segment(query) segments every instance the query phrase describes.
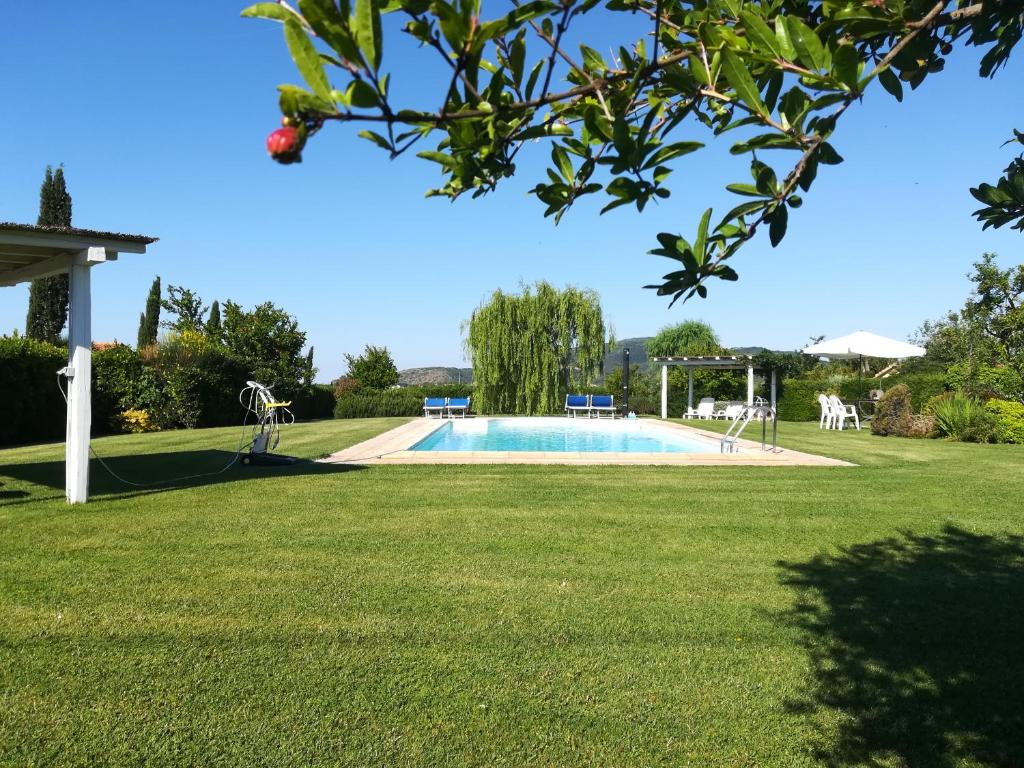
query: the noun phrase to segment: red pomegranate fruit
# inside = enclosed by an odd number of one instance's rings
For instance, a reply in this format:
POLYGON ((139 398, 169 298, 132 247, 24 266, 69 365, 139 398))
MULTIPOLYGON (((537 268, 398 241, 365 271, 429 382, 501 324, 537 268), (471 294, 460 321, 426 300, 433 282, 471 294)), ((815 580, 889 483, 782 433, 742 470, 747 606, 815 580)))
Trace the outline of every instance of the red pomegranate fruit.
POLYGON ((267 149, 270 155, 276 159, 280 157, 289 155, 297 149, 299 140, 298 131, 293 127, 290 126, 277 129, 270 133, 266 142, 267 149))

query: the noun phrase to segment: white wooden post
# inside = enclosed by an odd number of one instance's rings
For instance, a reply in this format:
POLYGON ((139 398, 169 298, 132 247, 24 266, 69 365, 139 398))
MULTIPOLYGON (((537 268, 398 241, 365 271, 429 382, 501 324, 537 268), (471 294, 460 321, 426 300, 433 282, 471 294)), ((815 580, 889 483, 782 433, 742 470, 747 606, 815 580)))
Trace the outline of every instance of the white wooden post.
POLYGON ((668 419, 668 365, 662 365, 661 376, 661 419, 668 419))
POLYGON ((770 375, 770 404, 773 409, 776 407, 777 393, 777 385, 776 370, 773 368, 770 375))
POLYGON ((754 394, 754 369, 752 364, 748 364, 747 371, 747 405, 753 405, 754 394))
POLYGON ((688 380, 688 413, 692 413, 693 409, 693 395, 694 391, 693 374, 693 369, 689 367, 687 368, 688 380))
POLYGON ((68 399, 66 445, 66 498, 69 503, 84 503, 88 500, 89 477, 89 448, 91 421, 91 309, 90 262, 99 258, 90 259, 90 253, 74 260, 70 268, 69 291, 69 366, 74 374, 68 378, 68 399))

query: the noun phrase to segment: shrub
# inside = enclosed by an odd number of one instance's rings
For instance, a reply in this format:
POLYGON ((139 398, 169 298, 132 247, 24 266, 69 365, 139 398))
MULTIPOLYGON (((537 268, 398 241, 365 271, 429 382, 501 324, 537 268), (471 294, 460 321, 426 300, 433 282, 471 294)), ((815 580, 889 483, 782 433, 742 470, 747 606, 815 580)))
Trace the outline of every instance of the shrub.
POLYGON ((985 407, 982 401, 955 391, 948 396, 934 400, 931 405, 934 415, 936 433, 963 442, 988 442, 994 435, 996 419, 985 407))
POLYGON ((935 419, 933 414, 916 414, 911 416, 909 429, 907 437, 916 438, 924 438, 933 436, 935 431, 935 419))
POLYGON ((911 405, 913 413, 924 413, 926 405, 931 399, 947 391, 946 373, 937 372, 914 373, 902 374, 880 380, 871 379, 872 384, 870 388, 878 388, 887 389, 899 384, 905 384, 911 392, 911 405))
POLYGON ((348 376, 342 376, 333 383, 333 390, 335 398, 339 398, 347 394, 354 393, 362 388, 362 384, 355 378, 348 376))
POLYGON ((239 391, 251 374, 243 361, 201 333, 185 331, 158 345, 154 365, 162 386, 161 398, 148 409, 160 428, 177 427, 189 428, 241 424, 242 408, 238 400, 239 391))
POLYGON ((148 411, 139 409, 128 409, 117 416, 117 424, 121 431, 132 433, 142 433, 158 431, 159 427, 153 422, 148 411))
POLYGON ((911 397, 909 388, 902 383, 885 391, 876 405, 875 414, 871 421, 871 430, 873 434, 885 436, 907 436, 911 434, 912 427, 911 410, 911 397))
POLYGON ((997 442, 1008 443, 1024 444, 1024 404, 1019 402, 996 399, 991 399, 985 405, 987 412, 992 415, 995 421, 994 428, 994 435, 997 442))
POLYGON ((143 410, 149 412, 163 397, 162 387, 154 371, 144 365, 142 355, 125 345, 117 344, 105 349, 95 351, 93 355, 93 432, 123 431, 124 423, 120 417, 125 410, 143 410))
POLYGON ((66 430, 66 411, 64 401, 58 389, 56 371, 67 365, 67 352, 64 348, 25 337, 0 337, 0 387, 5 403, 4 419, 0 419, 0 445, 46 441, 63 438, 66 430))
POLYGON ((951 366, 949 372, 950 383, 958 389, 977 397, 1011 400, 1024 398, 1024 382, 1019 372, 1005 365, 973 365, 969 363, 961 363, 951 366))
POLYGON ((423 414, 423 395, 404 389, 392 389, 382 391, 366 390, 345 395, 337 399, 334 412, 335 418, 362 418, 392 416, 414 416, 423 414))

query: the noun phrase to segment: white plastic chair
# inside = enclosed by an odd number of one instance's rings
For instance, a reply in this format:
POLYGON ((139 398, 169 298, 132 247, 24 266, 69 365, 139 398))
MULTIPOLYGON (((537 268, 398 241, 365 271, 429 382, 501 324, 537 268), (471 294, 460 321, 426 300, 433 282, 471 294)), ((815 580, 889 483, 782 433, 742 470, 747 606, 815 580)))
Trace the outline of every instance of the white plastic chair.
POLYGON ((737 402, 733 401, 728 404, 722 412, 722 418, 726 420, 733 420, 742 413, 745 406, 745 404, 741 402, 737 402))
POLYGON ((858 431, 860 430, 859 417, 855 405, 845 405, 837 396, 833 395, 829 399, 837 424, 837 428, 840 430, 844 429, 846 419, 852 418, 858 431))
POLYGON ((821 408, 821 416, 819 422, 819 429, 834 429, 836 421, 836 416, 829 397, 820 393, 817 397, 819 405, 821 408))
POLYGON ((709 398, 702 398, 699 402, 696 411, 696 418, 711 420, 717 418, 715 412, 715 402, 714 398, 707 397, 709 398))
POLYGON ((697 408, 689 407, 683 415, 683 418, 706 418, 708 412, 707 410, 706 403, 710 402, 711 406, 711 411, 713 411, 714 399, 712 398, 702 398, 699 402, 697 408))

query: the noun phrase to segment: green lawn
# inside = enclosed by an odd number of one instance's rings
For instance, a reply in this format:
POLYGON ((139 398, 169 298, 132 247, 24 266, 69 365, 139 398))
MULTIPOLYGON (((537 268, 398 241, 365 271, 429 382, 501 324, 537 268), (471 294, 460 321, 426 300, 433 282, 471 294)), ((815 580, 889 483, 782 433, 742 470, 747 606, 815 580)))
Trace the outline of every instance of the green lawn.
MULTIPOLYGON (((305 463, 279 471, 238 467, 170 489, 125 490, 93 466, 94 502, 74 509, 64 505, 60 446, 0 450, 0 765, 263 766, 411 765, 802 766, 1013 766, 1024 754, 1024 446, 975 446, 819 431, 816 424, 783 424, 782 445, 855 461, 854 468, 453 466, 382 466, 349 470, 305 463)), ((239 432, 220 429, 100 439, 94 445, 125 478, 143 480, 216 470, 232 456, 239 432)), ((301 424, 286 430, 281 451, 316 458, 400 423, 401 419, 301 424)))

